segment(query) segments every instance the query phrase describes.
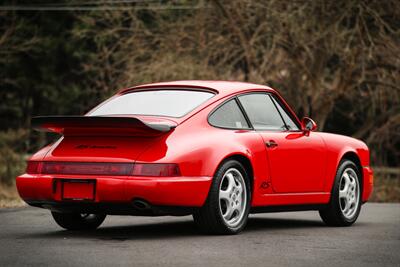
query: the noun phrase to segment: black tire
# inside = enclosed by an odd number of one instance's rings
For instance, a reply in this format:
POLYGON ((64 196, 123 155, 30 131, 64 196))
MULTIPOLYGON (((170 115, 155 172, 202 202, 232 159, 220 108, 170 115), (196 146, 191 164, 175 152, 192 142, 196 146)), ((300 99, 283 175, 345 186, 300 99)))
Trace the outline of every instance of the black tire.
POLYGON ((51 212, 54 219, 57 224, 63 228, 70 230, 93 230, 97 228, 102 224, 106 217, 106 214, 89 214, 71 213, 67 213, 51 212))
POLYGON ((349 226, 353 224, 357 219, 359 215, 361 208, 362 181, 360 172, 355 163, 349 160, 342 160, 339 165, 331 193, 331 198, 329 203, 327 207, 323 209, 319 210, 320 216, 325 223, 330 226, 349 226), (352 216, 346 216, 342 209, 344 205, 342 201, 339 196, 339 192, 341 188, 341 180, 343 175, 345 171, 351 171, 352 169, 357 176, 357 179, 353 179, 358 181, 358 191, 353 195, 358 195, 353 204, 358 206, 354 210, 352 216))
POLYGON ((218 169, 213 179, 207 199, 203 207, 196 211, 193 215, 194 220, 197 226, 204 232, 210 234, 237 234, 244 228, 247 222, 250 209, 251 197, 251 188, 248 175, 245 169, 241 163, 235 160, 227 160, 218 169), (238 225, 230 226, 224 219, 222 213, 223 213, 220 202, 219 195, 220 189, 225 173, 234 169, 239 171, 243 178, 246 192, 245 199, 241 203, 246 207, 241 208, 242 214, 235 223, 238 225))

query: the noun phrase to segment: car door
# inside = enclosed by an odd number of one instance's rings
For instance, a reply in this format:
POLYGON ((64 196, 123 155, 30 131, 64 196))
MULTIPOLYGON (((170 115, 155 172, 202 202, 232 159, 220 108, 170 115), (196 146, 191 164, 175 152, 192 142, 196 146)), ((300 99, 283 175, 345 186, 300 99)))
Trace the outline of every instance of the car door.
POLYGON ((275 192, 281 193, 323 192, 326 163, 325 146, 322 139, 317 133, 311 132, 307 135, 302 132, 298 124, 290 116, 285 107, 276 97, 269 93, 258 92, 239 96, 239 100, 245 111, 247 116, 253 127, 262 137, 265 143, 266 152, 268 157, 272 186, 275 192))

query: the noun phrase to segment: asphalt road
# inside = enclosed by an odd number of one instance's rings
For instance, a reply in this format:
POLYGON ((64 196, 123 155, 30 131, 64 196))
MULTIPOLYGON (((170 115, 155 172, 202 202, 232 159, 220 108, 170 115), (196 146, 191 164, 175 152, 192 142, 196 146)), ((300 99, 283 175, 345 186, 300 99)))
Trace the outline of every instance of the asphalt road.
POLYGON ((34 208, 6 209, 0 210, 0 266, 174 266, 342 266, 400 266, 400 204, 365 204, 358 221, 353 227, 335 228, 324 226, 316 212, 275 213, 251 215, 248 225, 243 233, 235 236, 205 236, 198 233, 190 217, 159 217, 155 218, 120 216, 109 216, 101 228, 94 232, 69 232, 62 230, 53 222, 48 211, 34 208))

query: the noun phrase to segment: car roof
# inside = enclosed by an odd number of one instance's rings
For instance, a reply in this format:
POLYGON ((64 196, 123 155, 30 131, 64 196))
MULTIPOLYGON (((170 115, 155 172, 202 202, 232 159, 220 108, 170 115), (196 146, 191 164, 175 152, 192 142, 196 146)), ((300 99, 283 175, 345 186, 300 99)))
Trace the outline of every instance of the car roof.
POLYGON ((270 91, 276 92, 275 90, 265 85, 261 85, 252 83, 232 81, 224 81, 202 80, 182 80, 180 81, 174 81, 164 82, 145 84, 127 88, 120 91, 119 93, 124 93, 138 89, 166 88, 180 88, 185 89, 190 88, 207 89, 218 93, 221 97, 246 90, 255 89, 270 91))
POLYGON ((214 97, 207 101, 202 104, 187 114, 182 117, 177 118, 165 117, 176 122, 179 124, 185 121, 209 105, 231 95, 237 94, 241 92, 261 90, 271 92, 276 92, 275 90, 265 85, 261 85, 252 83, 233 81, 226 81, 204 80, 181 80, 177 81, 173 81, 163 82, 144 84, 132 87, 125 88, 118 92, 118 94, 123 94, 131 92, 145 90, 162 89, 166 88, 187 90, 188 89, 195 89, 211 91, 217 94, 214 97))

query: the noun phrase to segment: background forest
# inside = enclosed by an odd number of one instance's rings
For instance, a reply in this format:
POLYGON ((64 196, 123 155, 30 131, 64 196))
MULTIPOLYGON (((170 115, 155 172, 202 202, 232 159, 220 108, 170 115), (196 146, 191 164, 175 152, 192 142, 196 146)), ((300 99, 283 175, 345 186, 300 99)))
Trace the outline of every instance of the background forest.
MULTIPOLYGON (((246 81, 270 85, 280 91, 299 116, 310 116, 318 123, 319 130, 349 135, 365 141, 370 146, 372 166, 376 166, 376 186, 374 199, 379 201, 400 200, 400 1, 396 0, 234 0, 185 0, 165 1, 159 0, 43 1, 2 1, 0 8, 0 183, 13 185, 15 175, 23 172, 26 157, 56 137, 30 130, 30 118, 36 115, 60 115, 83 114, 95 105, 122 88, 148 82, 184 79, 210 79, 246 81)), ((6 191, 2 198, 12 197, 6 191)))

